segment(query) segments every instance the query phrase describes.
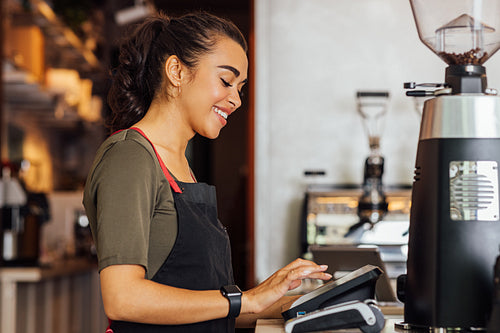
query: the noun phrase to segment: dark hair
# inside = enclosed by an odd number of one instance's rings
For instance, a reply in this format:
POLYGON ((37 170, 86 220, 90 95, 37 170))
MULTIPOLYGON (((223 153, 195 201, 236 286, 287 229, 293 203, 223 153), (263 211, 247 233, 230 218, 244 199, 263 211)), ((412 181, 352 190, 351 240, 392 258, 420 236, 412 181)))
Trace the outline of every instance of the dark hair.
POLYGON ((161 13, 156 16, 148 18, 136 28, 134 32, 121 44, 119 58, 119 65, 114 69, 111 86, 108 96, 108 103, 112 111, 110 116, 107 120, 107 124, 112 132, 129 127, 144 117, 157 91, 161 87, 164 75, 163 70, 164 62, 172 55, 176 55, 188 68, 194 68, 202 55, 212 50, 219 37, 224 36, 229 37, 240 45, 247 53, 247 45, 245 39, 239 30, 232 22, 204 12, 187 14, 177 18, 171 18, 161 13))

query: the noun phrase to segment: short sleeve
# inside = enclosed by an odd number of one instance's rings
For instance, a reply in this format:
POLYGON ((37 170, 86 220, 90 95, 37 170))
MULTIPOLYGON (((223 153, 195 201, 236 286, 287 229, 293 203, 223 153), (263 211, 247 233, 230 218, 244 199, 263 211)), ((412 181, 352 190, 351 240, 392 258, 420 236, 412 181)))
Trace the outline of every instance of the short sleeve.
POLYGON ((119 264, 134 264, 141 265, 148 270, 148 251, 151 219, 154 213, 155 198, 159 182, 154 159, 145 147, 133 140, 123 140, 115 143, 104 153, 100 161, 95 167, 90 178, 90 192, 89 197, 93 197, 96 222, 92 230, 97 250, 100 270, 110 265, 119 264))

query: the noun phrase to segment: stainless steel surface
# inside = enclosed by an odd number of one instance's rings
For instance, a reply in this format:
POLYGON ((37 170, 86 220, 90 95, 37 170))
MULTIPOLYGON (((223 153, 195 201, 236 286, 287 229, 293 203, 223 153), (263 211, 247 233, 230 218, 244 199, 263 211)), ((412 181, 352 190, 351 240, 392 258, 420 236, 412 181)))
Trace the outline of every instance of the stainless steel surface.
MULTIPOLYGON (((350 226, 360 221, 357 213, 358 201, 362 191, 358 185, 344 188, 328 184, 309 185, 307 192, 307 213, 305 217, 307 245, 319 245, 352 244, 352 240, 344 237, 350 226)), ((399 227, 408 229, 403 224, 409 224, 409 213, 411 205, 411 189, 401 186, 386 186, 384 190, 388 204, 388 212, 382 221, 364 233, 361 242, 366 244, 387 245, 398 245, 407 244, 407 237, 397 233, 399 227), (385 229, 391 222, 398 227, 385 229)))
POLYGON ((448 96, 441 96, 427 100, 424 105, 420 133, 420 140, 439 138, 500 138, 500 97, 484 95, 452 95, 448 96))

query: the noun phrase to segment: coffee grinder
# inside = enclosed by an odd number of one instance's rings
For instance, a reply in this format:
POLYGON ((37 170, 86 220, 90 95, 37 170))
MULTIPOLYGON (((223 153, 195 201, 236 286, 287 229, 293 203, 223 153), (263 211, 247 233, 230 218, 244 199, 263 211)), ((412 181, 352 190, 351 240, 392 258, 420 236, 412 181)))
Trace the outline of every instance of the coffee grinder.
POLYGON ((357 110, 363 120, 363 124, 368 137, 369 146, 370 152, 365 161, 363 183, 362 188, 363 192, 359 199, 358 206, 358 214, 361 223, 368 223, 372 225, 380 221, 387 212, 388 205, 386 199, 383 189, 382 178, 384 170, 384 158, 380 151, 380 142, 382 122, 387 110, 389 96, 389 92, 385 91, 357 91, 357 110))
POLYGON ((359 217, 359 221, 350 227, 348 231, 344 236, 354 240, 359 240, 365 231, 370 229, 377 223, 383 219, 388 209, 388 205, 383 188, 382 178, 384 170, 384 158, 380 151, 380 142, 383 120, 387 111, 389 92, 385 91, 357 91, 356 98, 357 110, 362 119, 364 128, 367 134, 370 152, 368 157, 365 160, 363 177, 362 192, 358 200, 357 214, 359 217))
POLYGON ((445 74, 445 83, 425 84, 406 83, 407 96, 434 96, 424 102, 416 160, 412 196, 407 267, 407 274, 398 278, 398 295, 405 305, 403 328, 434 330, 481 330, 487 327, 492 306, 494 265, 499 250, 500 240, 499 184, 498 169, 500 162, 500 99, 493 90, 487 88, 486 71, 482 64, 500 48, 500 0, 409 0, 421 41, 448 64, 445 74), (425 90, 415 90, 420 86, 425 90))

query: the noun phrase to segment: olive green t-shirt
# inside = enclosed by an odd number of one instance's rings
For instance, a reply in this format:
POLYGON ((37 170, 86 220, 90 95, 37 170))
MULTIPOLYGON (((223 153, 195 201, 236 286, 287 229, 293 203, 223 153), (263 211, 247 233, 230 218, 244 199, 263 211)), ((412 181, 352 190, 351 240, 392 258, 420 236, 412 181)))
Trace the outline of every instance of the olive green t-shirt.
POLYGON ((143 266, 146 270, 146 278, 151 279, 166 259, 174 245, 177 234, 177 218, 171 188, 162 170, 152 146, 141 134, 134 130, 124 130, 108 138, 99 149, 87 179, 83 200, 97 251, 99 271, 108 266, 119 264, 134 264, 143 266))

